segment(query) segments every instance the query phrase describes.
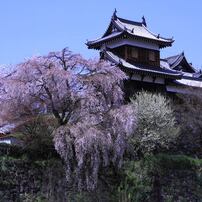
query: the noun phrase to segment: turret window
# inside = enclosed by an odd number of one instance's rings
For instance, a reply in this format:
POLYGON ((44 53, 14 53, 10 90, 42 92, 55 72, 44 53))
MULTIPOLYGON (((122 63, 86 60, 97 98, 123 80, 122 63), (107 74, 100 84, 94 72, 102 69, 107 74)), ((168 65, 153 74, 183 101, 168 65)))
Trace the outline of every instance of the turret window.
POLYGON ((137 60, 138 56, 138 49, 136 48, 132 48, 131 56, 132 58, 136 58, 137 60))
POLYGON ((155 56, 155 52, 153 51, 149 51, 149 60, 153 62, 157 61, 156 60, 155 56))
MULTIPOLYGON (((123 53, 122 57, 128 62, 132 63, 133 64, 138 64, 147 65, 156 66, 160 66, 159 55, 159 51, 150 49, 143 48, 139 47, 125 46, 122 52, 123 53)), ((122 55, 120 54, 119 54, 120 56, 122 55)))
POLYGON ((134 59, 138 59, 138 49, 136 48, 128 48, 128 55, 129 57, 134 59))

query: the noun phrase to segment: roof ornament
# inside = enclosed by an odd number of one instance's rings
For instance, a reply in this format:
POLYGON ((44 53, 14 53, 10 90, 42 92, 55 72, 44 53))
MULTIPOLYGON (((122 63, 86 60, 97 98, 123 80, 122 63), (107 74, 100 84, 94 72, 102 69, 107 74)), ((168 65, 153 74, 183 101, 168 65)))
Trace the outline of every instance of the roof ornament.
POLYGON ((117 14, 116 16, 117 12, 116 8, 115 8, 112 18, 114 20, 118 19, 117 18, 117 14))
POLYGON ((160 38, 160 34, 159 35, 158 33, 157 38, 160 38))
POLYGON ((182 55, 183 57, 185 55, 183 50, 182 55))
POLYGON ((86 43, 84 44, 88 45, 89 41, 90 40, 86 39, 86 43))
POLYGON ((122 65, 123 64, 120 58, 119 59, 119 64, 122 65))
POLYGON ((131 33, 134 33, 134 27, 131 31, 131 33))
POLYGON ((147 26, 146 21, 144 15, 142 18, 142 23, 146 28, 147 26))
POLYGON ((103 52, 106 52, 107 46, 106 48, 106 44, 103 44, 103 52))

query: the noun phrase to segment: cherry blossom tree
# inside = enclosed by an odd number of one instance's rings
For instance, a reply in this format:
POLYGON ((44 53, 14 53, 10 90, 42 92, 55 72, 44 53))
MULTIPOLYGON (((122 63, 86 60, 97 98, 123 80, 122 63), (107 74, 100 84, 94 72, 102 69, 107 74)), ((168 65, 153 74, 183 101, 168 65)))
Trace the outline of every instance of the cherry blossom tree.
POLYGON ((74 74, 74 70, 79 66, 80 67, 84 66, 88 63, 81 56, 73 54, 65 48, 62 52, 51 53, 46 56, 35 57, 30 59, 25 62, 20 64, 16 66, 17 71, 3 79, 3 85, 1 89, 5 92, 2 96, 2 101, 5 107, 4 106, 5 113, 8 119, 16 119, 22 118, 28 116, 46 112, 50 109, 53 114, 57 119, 59 124, 63 124, 67 122, 67 120, 70 115, 70 110, 69 106, 74 103, 79 91, 76 86, 76 82, 80 79, 78 75, 74 74))
POLYGON ((16 72, 2 79, 1 92, 2 90, 1 104, 3 111, 2 116, 7 120, 15 120, 24 119, 35 116, 39 114, 52 114, 57 119, 58 127, 54 132, 54 141, 56 149, 64 161, 67 179, 68 183, 76 185, 80 190, 84 189, 91 190, 96 189, 100 168, 111 165, 118 169, 121 165, 122 161, 127 145, 127 138, 134 130, 135 122, 134 109, 129 105, 124 105, 123 92, 121 88, 124 79, 126 79, 126 75, 117 67, 104 61, 86 60, 77 54, 74 54, 66 48, 59 52, 52 52, 45 56, 34 57, 16 66, 16 72))

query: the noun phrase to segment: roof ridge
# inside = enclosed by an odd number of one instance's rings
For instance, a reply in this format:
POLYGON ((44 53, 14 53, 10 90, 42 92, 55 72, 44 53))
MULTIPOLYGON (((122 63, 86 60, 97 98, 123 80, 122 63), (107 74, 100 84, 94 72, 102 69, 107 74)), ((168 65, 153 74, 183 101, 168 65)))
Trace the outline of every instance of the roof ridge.
POLYGON ((192 70, 196 72, 196 70, 187 60, 185 56, 185 54, 183 50, 182 52, 177 55, 171 56, 167 58, 165 58, 167 61, 168 63, 168 59, 169 60, 173 59, 172 63, 169 63, 171 67, 172 68, 177 67, 175 66, 179 65, 180 62, 184 59, 187 64, 189 65, 192 70))
POLYGON ((120 31, 118 32, 114 32, 101 38, 98 38, 93 40, 87 41, 86 45, 88 45, 94 42, 100 41, 101 40, 105 40, 113 36, 115 37, 120 35, 125 31, 120 31))
POLYGON ((190 66, 193 71, 195 71, 196 74, 196 69, 194 68, 190 62, 188 62, 186 57, 185 56, 184 50, 181 54, 185 60, 188 65, 190 66))
POLYGON ((145 27, 144 23, 142 26, 151 34, 156 37, 159 38, 166 40, 170 40, 174 41, 173 38, 172 36, 172 38, 168 38, 160 36, 160 34, 157 35, 148 29, 146 25, 145 27))
MULTIPOLYGON (((153 42, 158 43, 159 47, 162 48, 167 46, 171 46, 173 42, 173 39, 162 37, 150 31, 144 23, 144 19, 143 22, 139 22, 128 20, 124 18, 117 17, 116 13, 117 11, 115 10, 112 17, 107 29, 104 34, 101 38, 94 40, 90 42, 94 43, 93 42, 95 43, 100 39, 100 41, 106 37, 109 36, 113 35, 114 31, 116 36, 118 31, 120 35, 123 31, 123 33, 128 34, 131 38, 131 36, 134 37, 142 38, 153 41, 153 42)), ((91 43, 89 42, 87 42, 87 45, 91 43)))
POLYGON ((112 20, 111 20, 107 28, 102 36, 103 37, 105 37, 106 36, 109 29, 112 23, 112 20))
POLYGON ((179 57, 181 54, 182 53, 178 54, 164 58, 163 59, 167 60, 175 57, 179 57))
MULTIPOLYGON (((160 40, 164 40, 172 42, 170 43, 174 42, 173 38, 158 37, 160 36, 159 34, 157 35, 155 34, 147 28, 148 27, 143 24, 143 23, 132 21, 125 19, 117 17, 117 20, 114 20, 115 25, 119 27, 121 28, 119 29, 125 30, 125 26, 121 23, 130 23, 130 24, 143 27, 146 31, 158 40, 158 39, 160 40), (119 25, 120 23, 121 25, 121 26, 119 25)), ((128 31, 132 32, 133 30, 127 28, 126 32, 127 31, 128 31)))
POLYGON ((182 53, 178 55, 175 60, 171 65, 171 66, 175 66, 179 65, 179 64, 182 60, 184 57, 184 55, 182 53))
POLYGON ((112 16, 111 15, 111 19, 109 25, 108 24, 107 28, 102 36, 102 38, 106 36, 108 32, 110 27, 114 24, 114 21, 117 17, 116 13, 117 13, 116 7, 115 9, 112 16))
POLYGON ((130 20, 123 18, 118 17, 116 18, 125 23, 129 23, 134 25, 138 25, 142 26, 143 24, 144 23, 130 20))

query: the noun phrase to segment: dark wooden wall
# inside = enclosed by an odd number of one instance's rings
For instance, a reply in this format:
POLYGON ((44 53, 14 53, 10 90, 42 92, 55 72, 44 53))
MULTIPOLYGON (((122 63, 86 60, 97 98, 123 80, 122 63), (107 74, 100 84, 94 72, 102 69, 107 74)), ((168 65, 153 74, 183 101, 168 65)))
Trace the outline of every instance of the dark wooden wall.
POLYGON ((116 48, 112 50, 114 53, 115 54, 129 62, 133 64, 139 64, 153 66, 160 67, 160 51, 143 48, 138 47, 126 46, 123 46, 116 48), (138 53, 138 57, 136 58, 132 57, 132 49, 134 48, 136 49, 138 53), (152 52, 154 53, 155 61, 150 60, 149 57, 150 52, 152 52))
POLYGON ((149 83, 141 81, 127 80, 125 80, 124 83, 124 88, 125 98, 127 101, 131 97, 136 93, 143 90, 151 92, 166 93, 166 85, 153 83, 149 83))

